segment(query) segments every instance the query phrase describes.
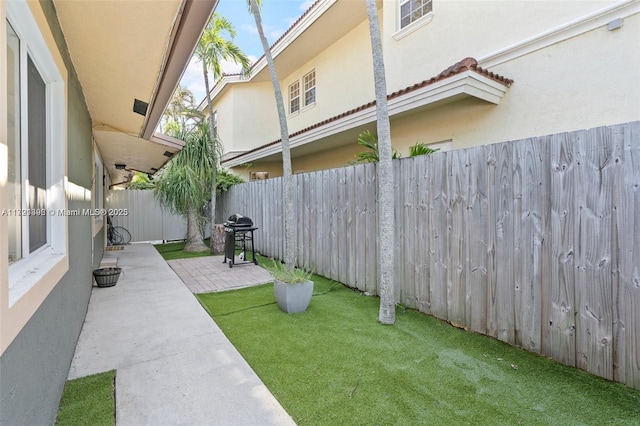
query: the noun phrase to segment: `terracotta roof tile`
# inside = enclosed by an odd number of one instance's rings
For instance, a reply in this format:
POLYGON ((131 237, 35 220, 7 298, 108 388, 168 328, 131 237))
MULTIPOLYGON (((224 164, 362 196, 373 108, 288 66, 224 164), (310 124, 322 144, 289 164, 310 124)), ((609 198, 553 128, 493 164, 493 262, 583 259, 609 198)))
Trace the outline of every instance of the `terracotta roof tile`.
MULTIPOLYGON (((473 71, 484 76, 500 83, 509 88, 513 82, 513 80, 485 70, 477 65, 477 61, 473 58, 467 57, 446 69, 436 76, 429 79, 392 93, 386 97, 390 100, 445 79, 466 71, 473 71)), ((332 117, 290 134, 289 137, 294 137, 337 120, 369 108, 375 106, 376 102, 375 100, 332 117)), ((246 155, 274 145, 280 143, 282 139, 278 139, 223 161, 223 163, 242 157, 246 155)))

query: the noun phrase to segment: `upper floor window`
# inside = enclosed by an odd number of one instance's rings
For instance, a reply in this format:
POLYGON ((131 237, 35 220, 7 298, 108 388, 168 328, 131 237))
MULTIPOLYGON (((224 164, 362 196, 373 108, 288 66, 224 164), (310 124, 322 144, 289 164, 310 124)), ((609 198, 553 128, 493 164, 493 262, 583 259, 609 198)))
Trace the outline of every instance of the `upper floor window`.
POLYGON ((308 106, 316 102, 316 83, 315 70, 314 70, 307 74, 303 77, 304 91, 304 106, 308 106))
POLYGON ((290 113, 292 114, 300 110, 300 84, 298 80, 289 86, 289 101, 290 113))
POLYGON ((400 0, 400 29, 404 28, 426 15, 432 11, 432 0, 400 0))

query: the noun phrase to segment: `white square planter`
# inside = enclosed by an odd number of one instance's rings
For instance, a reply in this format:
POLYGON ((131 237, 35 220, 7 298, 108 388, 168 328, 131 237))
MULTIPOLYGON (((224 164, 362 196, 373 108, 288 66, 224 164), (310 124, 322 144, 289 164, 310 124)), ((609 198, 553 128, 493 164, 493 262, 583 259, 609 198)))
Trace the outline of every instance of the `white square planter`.
POLYGON ((305 311, 309 305, 313 292, 313 281, 308 281, 301 283, 290 284, 275 280, 274 283, 274 294, 278 305, 281 310, 289 314, 305 311))

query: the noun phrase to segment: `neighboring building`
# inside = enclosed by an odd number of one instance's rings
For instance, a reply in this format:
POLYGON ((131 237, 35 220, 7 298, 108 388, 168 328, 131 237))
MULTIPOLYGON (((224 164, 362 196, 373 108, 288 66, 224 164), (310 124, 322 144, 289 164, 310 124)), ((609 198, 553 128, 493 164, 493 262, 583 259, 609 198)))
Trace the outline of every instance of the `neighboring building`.
POLYGON ((132 169, 153 172, 181 147, 179 142, 153 133, 217 1, 167 0, 160 2, 23 1, 15 0, 0 2, 0 234, 0 425, 53 424, 93 286, 92 270, 99 265, 105 245, 105 220, 98 210, 105 208, 104 197, 109 186, 125 179, 132 169))
MULTIPOLYGON (((636 1, 533 1, 379 0, 393 145, 406 157, 409 147, 419 141, 446 150, 640 120, 640 3, 636 1)), ((272 46, 287 110, 294 172, 311 171, 345 165, 364 149, 355 142, 360 131, 375 130, 375 97, 368 23, 364 2, 345 0, 319 0, 272 46)), ((224 76, 212 90, 218 132, 226 150, 222 164, 249 178, 281 176, 281 147, 275 101, 265 59, 260 58, 249 78, 233 75, 224 76)))

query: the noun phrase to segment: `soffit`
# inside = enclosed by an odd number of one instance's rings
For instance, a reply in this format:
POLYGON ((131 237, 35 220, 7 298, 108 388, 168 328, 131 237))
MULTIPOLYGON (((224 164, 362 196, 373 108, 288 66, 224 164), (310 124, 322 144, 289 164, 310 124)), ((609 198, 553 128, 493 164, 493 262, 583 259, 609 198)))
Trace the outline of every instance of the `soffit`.
MULTIPOLYGON (((311 12, 313 7, 277 41, 272 46, 279 78, 282 79, 291 74, 306 63, 310 61, 361 23, 367 19, 365 3, 360 1, 338 0, 329 7, 307 27, 303 26, 306 15, 311 12), (296 31, 303 31, 296 37, 296 31)), ((259 70, 250 81, 271 81, 265 60, 263 56, 256 63, 256 68, 259 70)))
POLYGON ((115 169, 115 164, 125 164, 132 170, 150 171, 150 167, 159 168, 168 158, 161 155, 166 149, 174 153, 180 148, 175 146, 154 145, 152 135, 171 94, 178 82, 204 27, 218 0, 166 0, 160 1, 138 0, 130 1, 120 0, 98 1, 54 0, 59 21, 91 116, 94 135, 106 169, 115 183, 126 179, 130 172, 115 169), (134 98, 150 104, 145 117, 133 111, 134 98))

